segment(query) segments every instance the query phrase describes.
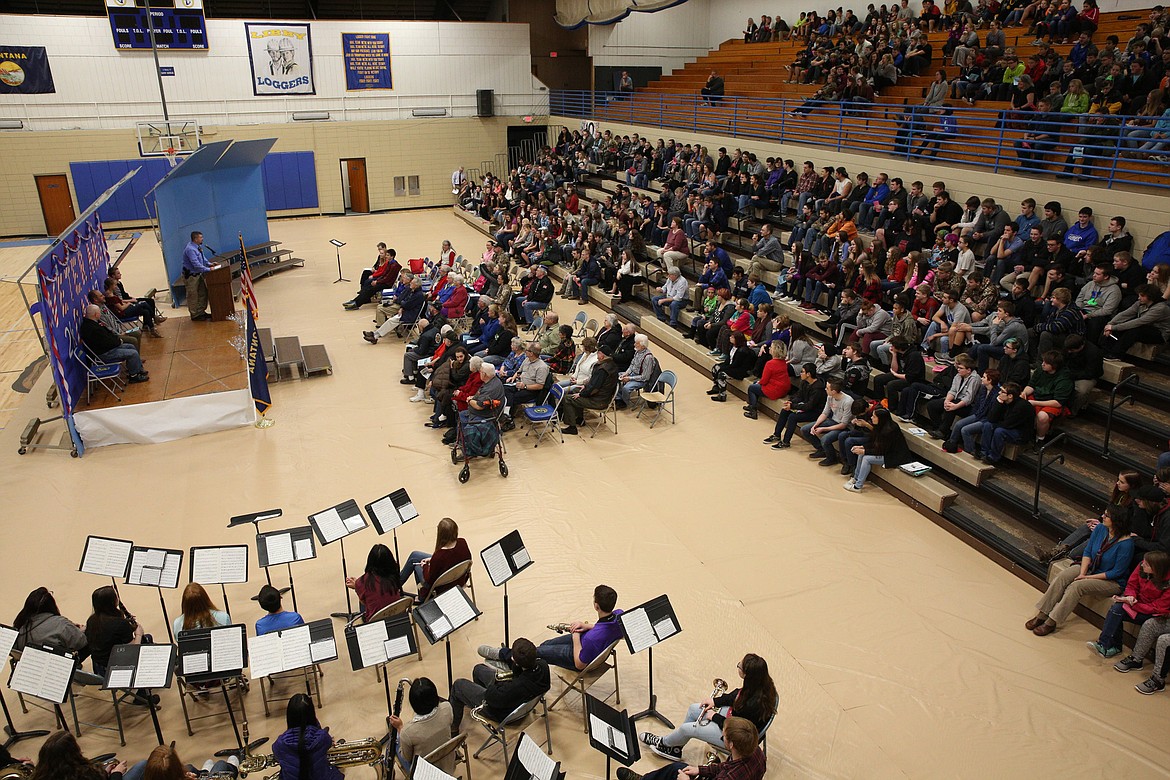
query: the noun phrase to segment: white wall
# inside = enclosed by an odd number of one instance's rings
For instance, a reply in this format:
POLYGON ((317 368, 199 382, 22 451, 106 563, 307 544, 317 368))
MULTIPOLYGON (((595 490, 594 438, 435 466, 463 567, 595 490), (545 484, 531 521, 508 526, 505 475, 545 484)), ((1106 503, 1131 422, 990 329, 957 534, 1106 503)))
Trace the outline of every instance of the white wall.
MULTIPOLYGON (((547 114, 547 95, 531 75, 528 24, 409 22, 310 22, 317 95, 253 97, 243 20, 207 20, 209 52, 159 52, 160 64, 174 67, 176 76, 163 78, 171 118, 194 117, 207 124, 239 124, 290 121, 292 111, 328 110, 334 119, 372 120, 409 118, 412 107, 445 107, 449 116, 475 116, 475 89, 495 89, 498 115, 547 114), (382 32, 390 34, 393 91, 346 92, 341 43, 341 32, 382 32)), ((26 127, 34 130, 119 128, 162 116, 151 53, 116 51, 106 17, 75 17, 0 15, 0 45, 46 46, 57 91, 54 95, 7 95, 0 104, 0 118, 24 119, 26 127)))
POLYGON ((653 13, 632 13, 618 24, 602 26, 592 24, 589 28, 589 52, 595 66, 661 67, 665 74, 682 67, 688 62, 706 53, 711 47, 707 31, 709 7, 709 0, 690 0, 686 3, 653 13))

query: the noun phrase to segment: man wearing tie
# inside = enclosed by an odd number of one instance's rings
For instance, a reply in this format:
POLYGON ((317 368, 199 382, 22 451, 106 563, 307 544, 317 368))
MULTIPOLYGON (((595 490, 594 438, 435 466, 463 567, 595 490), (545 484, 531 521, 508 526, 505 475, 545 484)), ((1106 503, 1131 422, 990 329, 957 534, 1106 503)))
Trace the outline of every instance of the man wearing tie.
POLYGON ((183 253, 183 275, 186 286, 186 296, 188 309, 193 321, 211 320, 211 315, 207 312, 208 296, 204 274, 212 269, 203 253, 203 234, 198 231, 193 231, 183 253))

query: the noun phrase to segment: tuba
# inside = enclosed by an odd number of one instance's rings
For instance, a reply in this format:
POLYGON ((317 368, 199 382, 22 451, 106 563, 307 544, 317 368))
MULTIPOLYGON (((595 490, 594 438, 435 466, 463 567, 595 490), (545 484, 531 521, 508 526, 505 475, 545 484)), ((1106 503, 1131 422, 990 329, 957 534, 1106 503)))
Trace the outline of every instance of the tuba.
MULTIPOLYGON (((714 699, 725 693, 728 689, 728 685, 726 681, 721 678, 715 678, 712 683, 714 687, 710 698, 714 699)), ((701 726, 707 725, 711 719, 710 715, 714 712, 714 708, 709 710, 704 708, 697 722, 701 726)))

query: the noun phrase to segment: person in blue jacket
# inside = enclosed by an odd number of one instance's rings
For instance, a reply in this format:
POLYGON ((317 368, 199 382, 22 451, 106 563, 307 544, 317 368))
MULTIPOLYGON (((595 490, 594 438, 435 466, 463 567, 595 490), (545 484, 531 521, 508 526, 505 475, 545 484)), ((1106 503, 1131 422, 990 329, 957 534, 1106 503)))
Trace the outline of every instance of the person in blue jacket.
POLYGON ((277 739, 273 745, 273 752, 280 767, 282 780, 342 780, 344 774, 328 762, 328 752, 334 742, 327 729, 322 729, 316 717, 312 699, 304 693, 297 693, 288 703, 286 719, 288 728, 277 739))
POLYGON ((1079 564, 1069 561, 1064 569, 1052 575, 1049 586, 1037 605, 1038 614, 1024 625, 1037 636, 1045 636, 1054 632, 1059 624, 1072 612, 1080 601, 1089 596, 1113 596, 1121 593, 1131 570, 1134 542, 1130 535, 1131 517, 1128 509, 1112 503, 1102 516, 1102 522, 1093 530, 1079 564))

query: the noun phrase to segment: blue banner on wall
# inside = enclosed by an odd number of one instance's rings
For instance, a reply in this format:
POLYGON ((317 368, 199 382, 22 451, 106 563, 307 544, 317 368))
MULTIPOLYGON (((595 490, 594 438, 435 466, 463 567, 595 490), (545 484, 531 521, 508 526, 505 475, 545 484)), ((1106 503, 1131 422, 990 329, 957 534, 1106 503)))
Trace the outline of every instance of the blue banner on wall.
POLYGON ((355 91, 377 89, 387 90, 392 89, 392 82, 389 33, 342 33, 342 41, 347 91, 355 91))
POLYGON ((56 93, 45 47, 0 46, 0 94, 25 94, 56 93))

